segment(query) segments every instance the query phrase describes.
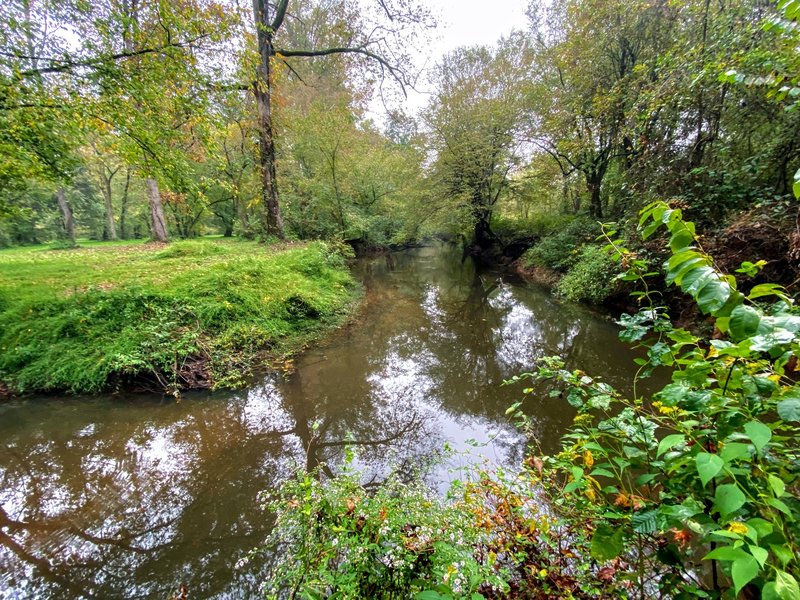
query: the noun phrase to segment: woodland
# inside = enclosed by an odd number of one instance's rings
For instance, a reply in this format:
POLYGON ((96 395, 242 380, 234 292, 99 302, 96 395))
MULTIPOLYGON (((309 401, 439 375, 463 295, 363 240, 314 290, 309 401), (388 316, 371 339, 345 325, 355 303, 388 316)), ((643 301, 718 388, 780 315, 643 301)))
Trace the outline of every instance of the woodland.
POLYGON ((538 452, 533 418, 518 402, 506 412, 531 443, 519 472, 481 471, 440 498, 422 483, 392 476, 379 488, 365 486, 350 454, 337 477, 329 470, 298 471, 265 504, 275 530, 251 559, 269 563, 263 593, 274 598, 754 598, 798 600, 800 369, 800 319, 795 308, 800 258, 800 0, 531 0, 517 29, 489 46, 465 45, 434 61, 426 53, 437 30, 436 16, 417 0, 96 0, 11 0, 0 8, 0 396, 132 389, 164 392, 242 386, 265 359, 276 363, 352 316, 362 290, 347 268, 354 256, 441 242, 459 245, 465 257, 548 284, 561 301, 602 305, 620 315, 621 340, 641 350, 633 395, 616 391, 598 375, 567 369, 559 357, 543 358, 511 382, 526 386, 520 395, 557 398, 577 413, 557 455, 538 452), (667 367, 671 382, 651 395, 636 384, 667 367), (423 86, 432 91, 423 108, 411 108, 406 97, 423 86))

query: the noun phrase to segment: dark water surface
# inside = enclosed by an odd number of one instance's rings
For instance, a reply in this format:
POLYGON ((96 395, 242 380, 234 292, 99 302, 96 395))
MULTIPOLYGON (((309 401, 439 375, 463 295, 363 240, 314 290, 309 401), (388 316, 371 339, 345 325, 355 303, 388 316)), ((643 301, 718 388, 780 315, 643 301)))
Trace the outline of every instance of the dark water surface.
MULTIPOLYGON (((260 576, 255 562, 237 571, 234 567, 269 531, 269 516, 257 505, 258 492, 275 488, 298 465, 337 464, 349 439, 356 446, 359 463, 370 477, 380 478, 391 465, 409 473, 438 457, 446 445, 455 452, 429 470, 429 483, 445 490, 456 469, 484 461, 513 467, 522 457, 525 442, 504 417, 506 408, 521 397, 521 386, 500 386, 501 381, 529 368, 537 357, 560 353, 572 364, 622 386, 633 374, 632 354, 617 341, 616 327, 588 310, 554 301, 545 291, 477 270, 453 248, 431 247, 359 261, 356 270, 366 289, 365 307, 359 321, 297 360, 295 371, 288 377, 270 376, 245 391, 185 396, 182 402, 162 398, 112 397, 33 400, 0 406, 0 598, 170 598, 181 583, 188 585, 191 598, 246 598, 255 596, 260 576)), ((573 414, 563 400, 543 398, 528 400, 527 411, 534 417, 544 449, 551 451, 573 414)))

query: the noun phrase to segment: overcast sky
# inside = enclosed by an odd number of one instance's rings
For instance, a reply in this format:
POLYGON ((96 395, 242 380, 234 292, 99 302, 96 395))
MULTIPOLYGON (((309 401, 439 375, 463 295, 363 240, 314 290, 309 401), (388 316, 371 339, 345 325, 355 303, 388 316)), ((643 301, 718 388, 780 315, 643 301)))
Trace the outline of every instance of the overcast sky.
MULTIPOLYGON (((513 29, 523 29, 527 27, 527 20, 524 13, 528 0, 423 0, 438 21, 438 27, 434 34, 434 39, 427 55, 427 67, 432 67, 445 54, 460 46, 475 45, 492 45, 503 35, 510 33, 513 29)), ((429 95, 426 91, 426 81, 420 80, 418 87, 420 91, 408 90, 408 99, 404 106, 407 112, 414 114, 427 104, 429 95)))

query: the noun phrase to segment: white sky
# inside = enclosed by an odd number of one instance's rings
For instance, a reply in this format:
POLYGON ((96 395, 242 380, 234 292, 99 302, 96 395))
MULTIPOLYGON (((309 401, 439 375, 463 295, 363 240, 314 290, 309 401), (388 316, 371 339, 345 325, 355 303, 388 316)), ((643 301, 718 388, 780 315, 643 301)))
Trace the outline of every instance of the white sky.
MULTIPOLYGON (((513 29, 525 29, 528 25, 524 12, 527 5, 527 0, 425 0, 425 4, 430 8, 438 24, 426 57, 421 57, 420 64, 430 68, 438 62, 443 55, 461 46, 482 45, 493 45, 501 36, 509 34, 513 29)), ((408 100, 403 104, 407 113, 416 114, 428 101, 430 90, 426 90, 427 84, 422 77, 418 85, 418 91, 408 90, 408 100)))

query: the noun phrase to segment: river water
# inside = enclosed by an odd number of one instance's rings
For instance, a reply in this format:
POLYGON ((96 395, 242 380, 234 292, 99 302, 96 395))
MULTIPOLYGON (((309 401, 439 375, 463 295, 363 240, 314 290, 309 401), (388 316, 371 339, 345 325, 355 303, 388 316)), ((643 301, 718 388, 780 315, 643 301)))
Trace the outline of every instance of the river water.
MULTIPOLYGON (((256 560, 238 570, 234 566, 269 532, 270 518, 256 501, 260 491, 273 489, 296 468, 328 463, 334 471, 348 442, 354 447, 366 478, 378 480, 391 468, 410 474, 422 468, 430 484, 443 491, 452 478, 481 464, 514 467, 524 455, 525 441, 506 419, 505 408, 521 398, 521 385, 501 386, 502 381, 530 368, 537 357, 560 354, 574 367, 603 376, 607 382, 624 387, 634 373, 633 356, 618 340, 616 326, 588 309, 557 302, 547 292, 496 273, 479 271, 454 248, 436 246, 360 260, 354 268, 365 289, 364 307, 357 321, 299 358, 289 374, 266 376, 248 389, 236 392, 185 395, 181 402, 159 397, 126 396, 34 399, 0 405, 0 598, 171 598, 181 583, 187 585, 191 598, 246 598, 254 596, 261 577, 256 560)), ((544 451, 553 450, 573 414, 564 399, 529 397, 524 407, 533 418, 544 451)))

